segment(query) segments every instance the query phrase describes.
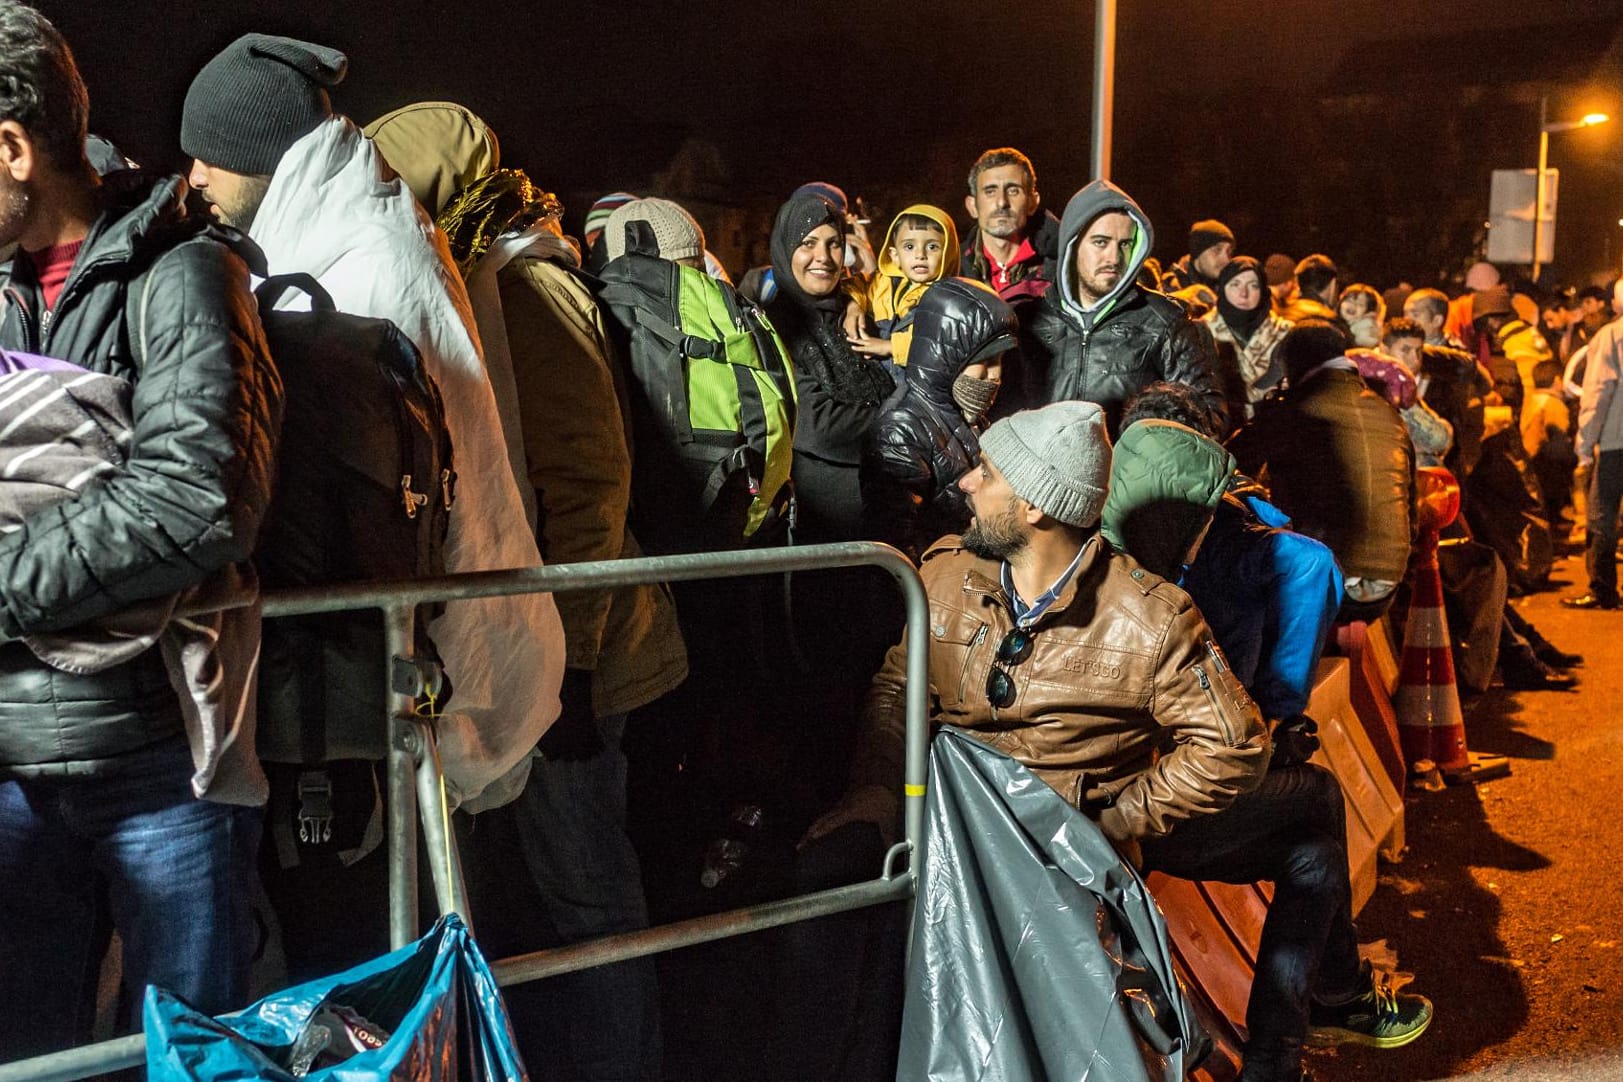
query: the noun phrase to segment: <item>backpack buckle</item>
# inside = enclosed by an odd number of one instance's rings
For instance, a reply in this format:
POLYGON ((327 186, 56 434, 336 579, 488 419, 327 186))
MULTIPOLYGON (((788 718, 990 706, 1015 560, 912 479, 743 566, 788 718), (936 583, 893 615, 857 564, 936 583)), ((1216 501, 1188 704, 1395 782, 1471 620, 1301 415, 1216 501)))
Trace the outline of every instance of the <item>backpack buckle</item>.
POLYGON ((411 474, 403 474, 400 485, 403 505, 407 519, 415 519, 419 509, 427 504, 429 499, 428 495, 414 492, 412 488, 413 478, 411 474))
POLYGON ((333 789, 329 775, 323 770, 301 772, 297 781, 297 791, 299 806, 297 813, 298 837, 301 842, 312 845, 323 844, 331 840, 334 811, 332 803, 333 789))

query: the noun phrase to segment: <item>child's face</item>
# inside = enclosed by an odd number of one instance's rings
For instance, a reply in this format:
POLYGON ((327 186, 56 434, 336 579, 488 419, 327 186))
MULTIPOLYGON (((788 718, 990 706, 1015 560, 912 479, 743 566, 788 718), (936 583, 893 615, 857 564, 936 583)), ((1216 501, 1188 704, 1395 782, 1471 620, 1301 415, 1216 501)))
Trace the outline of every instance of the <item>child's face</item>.
POLYGON ((1342 318, 1349 323, 1355 322, 1370 312, 1373 307, 1368 296, 1362 293, 1353 293, 1343 297, 1339 306, 1339 311, 1342 318))
POLYGON ((944 250, 944 234, 939 230, 927 228, 906 227, 898 231, 890 252, 891 257, 910 281, 914 283, 925 283, 934 280, 940 271, 944 250))

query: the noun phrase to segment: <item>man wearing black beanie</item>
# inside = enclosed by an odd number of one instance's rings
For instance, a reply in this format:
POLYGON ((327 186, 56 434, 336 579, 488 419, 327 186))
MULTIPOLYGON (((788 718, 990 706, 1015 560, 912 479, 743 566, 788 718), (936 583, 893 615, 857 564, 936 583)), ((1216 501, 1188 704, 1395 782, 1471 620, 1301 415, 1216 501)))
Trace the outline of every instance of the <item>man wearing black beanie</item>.
MULTIPOLYGON (((540 566, 540 554, 520 496, 520 482, 504 441, 500 407, 481 352, 469 298, 443 235, 359 127, 334 109, 328 93, 346 75, 347 59, 334 48, 251 33, 234 42, 202 68, 186 94, 180 142, 195 159, 190 176, 218 216, 245 231, 263 255, 268 274, 309 274, 345 314, 388 320, 413 344, 441 393, 455 454, 455 503, 444 548, 448 573, 540 566)), ((566 649, 557 607, 549 594, 449 601, 427 628, 456 692, 435 729, 448 799, 455 806, 512 798, 526 778, 530 753, 558 715, 566 649)), ((313 944, 331 926, 289 921, 302 915, 297 886, 321 880, 293 872, 268 890, 282 920, 289 963, 341 964, 313 944)), ((261 754, 273 761, 297 761, 299 749, 286 733, 260 731, 261 754)), ((316 855, 297 850, 290 816, 279 816, 266 827, 302 860, 316 855)), ((363 957, 383 946, 352 934, 341 946, 363 957)), ((305 295, 291 290, 277 302, 279 308, 308 306, 305 295)))
POLYGON ((1211 219, 1197 222, 1191 227, 1187 253, 1171 265, 1164 274, 1162 280, 1162 292, 1174 293, 1199 285, 1215 292, 1218 276, 1232 258, 1235 244, 1235 235, 1222 221, 1211 219))
POLYGON ((249 232, 272 176, 286 151, 333 113, 327 89, 340 83, 347 72, 347 57, 337 50, 288 38, 252 33, 242 36, 206 64, 192 82, 184 102, 180 143, 195 162, 188 178, 220 220, 249 232))

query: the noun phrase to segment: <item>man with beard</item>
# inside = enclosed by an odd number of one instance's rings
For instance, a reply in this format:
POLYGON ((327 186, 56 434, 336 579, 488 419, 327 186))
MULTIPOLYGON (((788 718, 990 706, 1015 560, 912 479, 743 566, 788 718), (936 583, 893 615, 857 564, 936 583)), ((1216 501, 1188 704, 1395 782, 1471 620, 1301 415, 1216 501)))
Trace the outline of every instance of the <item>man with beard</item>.
MULTIPOLYGON (((974 516, 966 533, 941 539, 925 554, 921 569, 931 606, 930 670, 935 722, 955 726, 1013 756, 1092 818, 1125 853, 1136 856, 1141 841, 1166 835, 1180 822, 1219 811, 1258 783, 1267 766, 1269 742, 1259 711, 1232 673, 1187 594, 1108 545, 1098 531, 1112 457, 1103 410, 1089 402, 1063 402, 998 421, 981 437, 981 461, 958 481, 974 516)), ((811 828, 813 839, 855 820, 877 823, 888 839, 895 835, 904 727, 904 687, 908 641, 892 648, 868 695, 850 791, 840 805, 811 828)))
MULTIPOLYGON (((249 291, 249 269, 205 218, 187 213, 181 177, 131 172, 100 180, 84 155, 89 98, 71 52, 56 28, 30 6, 0 0, 0 247, 17 243, 0 330, 0 348, 66 360, 88 371, 54 393, 109 377, 127 379, 132 424, 108 468, 53 482, 68 498, 34 509, 0 538, 0 976, 8 1016, 0 1027, 0 1061, 49 1052, 89 1038, 107 918, 123 941, 123 1026, 139 1025, 142 988, 156 983, 212 1015, 245 1006, 256 931, 252 909, 253 855, 266 784, 254 757, 252 698, 240 725, 218 724, 176 692, 185 673, 166 664, 169 643, 118 659, 112 647, 87 648, 92 663, 48 666, 29 645, 41 631, 87 626, 146 601, 188 591, 250 555, 266 512, 280 427, 282 392, 249 291)), ((233 671, 229 654, 209 650, 208 663, 216 681, 233 671)), ((92 421, 75 433, 95 446, 116 436, 92 421)), ((47 371, 15 376, 9 390, 42 388, 47 371)), ((72 462, 74 442, 64 438, 36 449, 72 462)), ((35 452, 7 459, 15 467, 35 452)))
POLYGON ((1190 229, 1188 251, 1169 267, 1162 277, 1161 283, 1162 291, 1171 294, 1197 287, 1203 287, 1212 294, 1214 304, 1219 276, 1234 255, 1235 238, 1231 229, 1220 220, 1210 219, 1197 222, 1190 229))
POLYGON ((1108 181, 1098 180, 1077 192, 1067 204, 1062 221, 1056 288, 1049 290, 1031 321, 1025 344, 1025 356, 1044 377, 1044 401, 1080 400, 1100 404, 1114 432, 1123 404, 1152 382, 1165 381, 1188 384, 1222 418, 1228 409, 1216 372, 1216 348, 1210 332, 1175 301, 1137 283, 1138 273, 1154 244, 1153 227, 1135 201, 1108 181))
MULTIPOLYGON (((1103 540, 1099 528, 1113 456, 1102 410, 1090 402, 1063 402, 998 421, 981 437, 982 460, 959 481, 975 517, 964 536, 944 538, 925 556, 921 569, 930 604, 929 672, 934 723, 950 725, 1014 758, 1095 822, 1129 860, 1175 874, 1242 880, 1291 878, 1263 950, 1271 953, 1252 997, 1243 1082, 1297 1082, 1304 1041, 1398 1047, 1418 1037, 1430 1022, 1431 1004, 1419 996, 1393 996, 1359 960, 1350 913, 1341 794, 1322 772, 1299 770, 1264 783, 1271 748, 1263 719, 1186 593, 1103 540), (1247 796, 1268 784, 1261 801, 1247 796)), ((897 832, 905 724, 907 643, 894 646, 870 690, 848 796, 808 832, 815 839, 851 822, 873 822, 889 841, 897 832)), ((1172 554, 1169 563, 1188 563, 1206 533, 1206 523, 1190 524, 1186 552, 1172 554)))

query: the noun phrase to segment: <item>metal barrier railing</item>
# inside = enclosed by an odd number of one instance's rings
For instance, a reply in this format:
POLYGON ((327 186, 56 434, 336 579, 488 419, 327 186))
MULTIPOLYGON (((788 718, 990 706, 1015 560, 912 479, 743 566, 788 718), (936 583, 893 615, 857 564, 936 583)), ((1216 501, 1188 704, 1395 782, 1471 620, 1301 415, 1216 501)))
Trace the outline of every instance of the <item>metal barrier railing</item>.
MULTIPOLYGON (((388 767, 390 936, 397 948, 418 936, 417 872, 419 801, 424 841, 431 856, 430 867, 439 909, 469 918, 456 846, 440 809, 442 778, 431 723, 414 714, 413 615, 418 604, 538 592, 557 592, 863 566, 881 567, 896 579, 905 599, 908 642, 921 645, 929 641, 928 606, 922 582, 914 566, 895 549, 878 543, 858 542, 754 551, 702 553, 451 575, 400 582, 281 591, 264 599, 264 617, 269 618, 372 608, 384 612, 392 726, 388 767)), ((887 854, 879 877, 863 883, 497 961, 491 967, 504 987, 910 897, 915 888, 921 854, 928 737, 928 649, 910 649, 906 675, 906 743, 904 777, 904 839, 887 854), (906 872, 895 872, 896 858, 906 853, 906 872)), ((66 1082, 144 1064, 145 1040, 139 1034, 0 1065, 0 1082, 66 1082)))

